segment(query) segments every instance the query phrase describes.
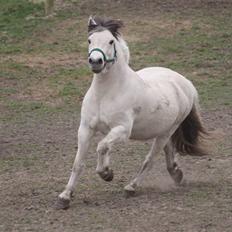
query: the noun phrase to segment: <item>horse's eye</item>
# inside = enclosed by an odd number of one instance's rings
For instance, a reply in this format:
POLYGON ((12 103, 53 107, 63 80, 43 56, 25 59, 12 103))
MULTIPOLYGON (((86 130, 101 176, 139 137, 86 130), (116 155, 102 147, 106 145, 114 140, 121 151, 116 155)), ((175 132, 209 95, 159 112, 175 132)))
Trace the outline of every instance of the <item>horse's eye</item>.
POLYGON ((110 40, 109 44, 112 45, 114 42, 114 40, 110 40))
POLYGON ((88 43, 91 44, 91 40, 89 39, 88 38, 88 43))

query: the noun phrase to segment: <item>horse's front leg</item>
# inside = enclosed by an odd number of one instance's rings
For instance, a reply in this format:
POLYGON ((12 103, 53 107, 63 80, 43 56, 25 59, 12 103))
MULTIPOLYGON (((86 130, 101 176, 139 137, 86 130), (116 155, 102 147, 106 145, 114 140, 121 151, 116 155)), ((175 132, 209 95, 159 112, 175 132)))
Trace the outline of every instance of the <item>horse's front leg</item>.
POLYGON ((56 203, 56 208, 59 209, 65 209, 69 208, 69 206, 72 194, 74 190, 77 180, 79 177, 83 169, 84 165, 84 159, 88 150, 92 136, 94 134, 92 130, 86 126, 82 125, 80 125, 78 132, 78 148, 76 156, 74 162, 72 172, 67 185, 64 191, 60 194, 56 203))
POLYGON ((119 142, 126 142, 130 136, 131 128, 127 128, 123 126, 120 125, 111 129, 111 130, 105 138, 99 142, 97 149, 98 158, 96 171, 103 180, 108 181, 112 181, 113 177, 113 170, 109 168, 110 162, 110 152, 113 145, 119 142))

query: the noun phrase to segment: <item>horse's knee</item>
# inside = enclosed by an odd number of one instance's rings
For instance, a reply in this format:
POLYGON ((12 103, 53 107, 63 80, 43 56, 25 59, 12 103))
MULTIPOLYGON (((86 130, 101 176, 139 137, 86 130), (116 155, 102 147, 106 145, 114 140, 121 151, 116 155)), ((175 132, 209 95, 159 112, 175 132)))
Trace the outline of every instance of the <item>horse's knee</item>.
POLYGON ((100 155, 104 155, 109 151, 109 147, 107 143, 105 142, 100 142, 98 145, 97 149, 97 153, 100 155))

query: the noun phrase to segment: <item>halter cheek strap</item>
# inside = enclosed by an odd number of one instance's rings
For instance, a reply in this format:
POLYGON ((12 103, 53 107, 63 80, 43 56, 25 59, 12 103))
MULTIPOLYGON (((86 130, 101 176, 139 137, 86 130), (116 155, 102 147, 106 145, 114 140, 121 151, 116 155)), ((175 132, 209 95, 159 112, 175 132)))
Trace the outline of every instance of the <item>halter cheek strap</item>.
POLYGON ((93 53, 92 52, 96 51, 100 52, 103 56, 104 61, 105 63, 109 63, 113 62, 114 63, 116 61, 117 57, 117 53, 116 48, 114 43, 114 57, 110 59, 106 57, 105 53, 99 48, 95 48, 91 50, 88 56, 91 57, 89 56, 93 53))

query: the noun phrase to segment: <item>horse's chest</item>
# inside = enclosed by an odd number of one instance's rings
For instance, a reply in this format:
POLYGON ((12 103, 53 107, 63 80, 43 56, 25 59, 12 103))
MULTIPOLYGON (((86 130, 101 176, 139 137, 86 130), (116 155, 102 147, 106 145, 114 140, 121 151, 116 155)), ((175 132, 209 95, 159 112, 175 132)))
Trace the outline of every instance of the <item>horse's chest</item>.
POLYGON ((96 125, 96 130, 104 134, 106 134, 110 131, 110 127, 109 126, 106 122, 99 120, 98 121, 96 125))
POLYGON ((96 131, 98 131, 104 134, 106 134, 110 131, 110 127, 108 122, 107 121, 105 117, 101 117, 98 113, 99 112, 95 112, 94 116, 93 114, 92 116, 89 120, 89 124, 90 128, 91 128, 96 131))
POLYGON ((92 126, 91 127, 95 129, 97 131, 102 132, 100 133, 107 134, 110 130, 110 121, 109 112, 107 112, 104 108, 100 107, 97 107, 91 121, 92 126))
POLYGON ((125 101, 121 100, 122 99, 119 100, 120 97, 112 99, 112 97, 108 96, 106 97, 108 98, 105 97, 98 100, 87 102, 89 103, 87 107, 86 115, 91 115, 90 120, 91 128, 104 134, 106 134, 114 127, 122 124, 126 121, 128 121, 128 104, 125 104, 125 101))
POLYGON ((101 110, 98 113, 98 118, 96 126, 97 131, 99 131, 104 134, 107 134, 110 130, 110 129, 116 125, 121 125, 121 123, 125 121, 125 115, 124 117, 125 112, 121 112, 121 111, 109 108, 107 110, 106 108, 101 110))

